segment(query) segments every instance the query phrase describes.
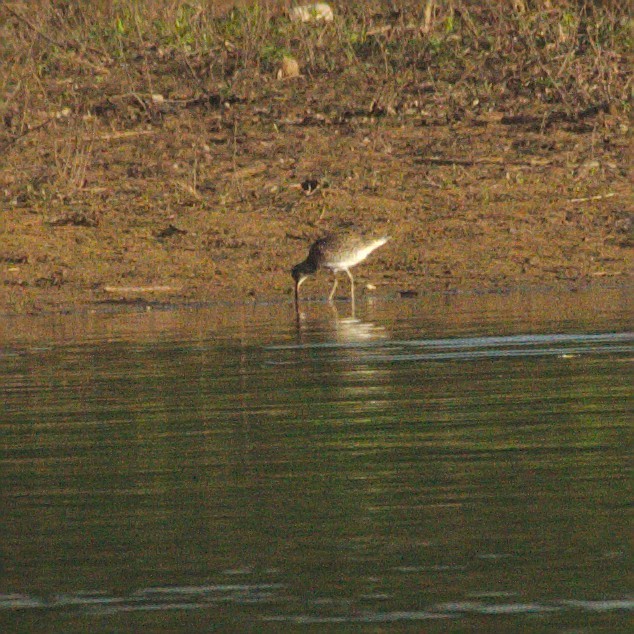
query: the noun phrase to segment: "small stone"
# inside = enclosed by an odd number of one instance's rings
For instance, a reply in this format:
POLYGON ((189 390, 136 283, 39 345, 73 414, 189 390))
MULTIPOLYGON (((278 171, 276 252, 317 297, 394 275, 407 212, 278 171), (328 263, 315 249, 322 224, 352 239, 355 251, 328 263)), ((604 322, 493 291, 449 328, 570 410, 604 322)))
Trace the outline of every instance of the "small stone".
POLYGON ((280 80, 300 76, 299 65, 297 61, 293 57, 286 56, 282 59, 281 66, 277 73, 277 79, 280 80))
POLYGON ((315 4, 310 4, 293 7, 289 10, 289 16, 291 21, 308 22, 324 21, 325 22, 332 22, 334 18, 333 9, 326 3, 313 3, 315 4))

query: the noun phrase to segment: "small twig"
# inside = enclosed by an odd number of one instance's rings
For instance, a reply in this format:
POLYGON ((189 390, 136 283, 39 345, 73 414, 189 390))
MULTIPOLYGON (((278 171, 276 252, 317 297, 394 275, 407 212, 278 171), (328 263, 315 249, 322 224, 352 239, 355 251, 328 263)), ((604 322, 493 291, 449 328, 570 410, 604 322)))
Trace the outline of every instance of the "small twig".
POLYGON ((185 52, 181 51, 183 60, 189 71, 192 77, 198 85, 199 89, 202 91, 205 96, 209 97, 209 92, 208 90, 194 69, 189 61, 185 52))
POLYGON ((232 154, 233 176, 233 180, 236 187, 239 193, 241 200, 244 200, 245 196, 244 192, 240 178, 237 164, 237 160, 238 150, 237 146, 238 124, 237 119, 234 115, 233 128, 233 150, 232 154))
POLYGON ((168 286, 155 285, 157 286, 103 286, 103 291, 110 293, 137 293, 160 292, 168 292, 181 290, 179 288, 168 286))
POLYGON ((33 31, 39 36, 46 41, 61 48, 67 48, 70 44, 60 42, 48 36, 43 33, 25 17, 15 11, 5 4, 3 8, 33 31))
POLYGON ((57 118, 55 115, 53 115, 43 122, 34 127, 30 127, 24 132, 14 137, 8 141, 4 145, 0 145, 0 151, 4 151, 25 137, 29 134, 38 130, 46 126, 57 118))
POLYGON ((426 5, 424 11, 424 22, 421 31, 425 34, 429 34, 432 29, 432 25, 434 14, 435 4, 435 0, 427 0, 426 5))
POLYGON ((450 157, 448 158, 434 156, 430 157, 421 157, 416 161, 424 164, 428 164, 444 166, 448 166, 457 165, 467 167, 471 167, 475 165, 498 165, 518 167, 537 167, 551 165, 553 161, 546 159, 532 160, 529 162, 517 162, 495 157, 491 158, 482 158, 466 159, 450 157))
POLYGON ((605 199, 613 197, 617 194, 611 191, 610 193, 588 197, 581 198, 569 199, 568 202, 574 203, 605 199))
POLYGON ((195 187, 188 183, 180 181, 176 181, 176 185, 184 191, 192 195, 192 196, 197 199, 201 201, 202 197, 195 187))
POLYGON ((130 92, 131 96, 138 102, 141 107, 150 118, 152 113, 151 113, 148 107, 148 104, 143 100, 139 94, 135 92, 130 92))
POLYGON ((83 140, 86 141, 92 140, 99 141, 106 141, 115 140, 133 137, 143 135, 151 135, 155 134, 155 130, 129 130, 131 131, 126 131, 103 135, 94 137, 84 137, 83 140))
MULTIPOLYGON (((61 42, 45 34, 33 24, 28 19, 12 9, 4 3, 2 5, 6 11, 7 11, 18 20, 23 23, 40 37, 49 43, 63 49, 70 49, 76 52, 81 52, 81 46, 76 42, 61 42)), ((103 55, 104 52, 89 46, 85 46, 83 50, 88 50, 98 55, 103 55)))
MULTIPOLYGON (((153 95, 155 92, 153 84, 152 77, 149 70, 149 65, 147 59, 146 51, 144 46, 142 46, 142 60, 143 58, 142 68, 150 94, 153 95)), ((137 34, 142 45, 145 44, 138 20, 135 20, 137 34)))

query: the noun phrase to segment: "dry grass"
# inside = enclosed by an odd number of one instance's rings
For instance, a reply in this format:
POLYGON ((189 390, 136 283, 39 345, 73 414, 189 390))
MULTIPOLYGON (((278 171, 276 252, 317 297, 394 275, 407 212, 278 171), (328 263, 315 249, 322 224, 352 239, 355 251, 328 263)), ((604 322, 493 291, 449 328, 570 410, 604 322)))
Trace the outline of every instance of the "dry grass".
POLYGON ((162 113, 151 97, 159 93, 182 108, 182 101, 205 97, 213 104, 266 90, 281 59, 288 54, 300 60, 302 71, 311 82, 327 75, 329 83, 355 88, 348 101, 337 92, 322 95, 322 109, 385 109, 399 114, 423 106, 442 107, 449 120, 459 118, 465 109, 478 112, 492 108, 520 114, 578 117, 598 109, 626 110, 632 91, 626 66, 632 26, 626 2, 528 1, 501 1, 353 2, 337 8, 336 21, 327 25, 290 23, 280 4, 251 3, 243 8, 214 9, 214 3, 159 1, 61 2, 4 3, 0 9, 3 75, 1 79, 4 143, 12 142, 41 121, 38 116, 68 107, 75 116, 138 118, 154 122, 162 113))

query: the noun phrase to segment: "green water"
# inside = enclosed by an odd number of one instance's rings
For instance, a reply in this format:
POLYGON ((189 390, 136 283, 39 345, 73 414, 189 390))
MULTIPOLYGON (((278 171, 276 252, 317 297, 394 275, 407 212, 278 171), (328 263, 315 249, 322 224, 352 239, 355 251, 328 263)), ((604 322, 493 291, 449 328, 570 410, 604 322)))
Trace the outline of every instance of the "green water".
POLYGON ((625 632, 634 607, 628 576, 633 348, 630 295, 624 290, 588 292, 564 299, 542 296, 434 298, 394 303, 359 303, 354 320, 343 303, 337 312, 322 304, 306 304, 299 324, 288 305, 1 319, 0 323, 0 620, 2 632, 262 631, 625 632))

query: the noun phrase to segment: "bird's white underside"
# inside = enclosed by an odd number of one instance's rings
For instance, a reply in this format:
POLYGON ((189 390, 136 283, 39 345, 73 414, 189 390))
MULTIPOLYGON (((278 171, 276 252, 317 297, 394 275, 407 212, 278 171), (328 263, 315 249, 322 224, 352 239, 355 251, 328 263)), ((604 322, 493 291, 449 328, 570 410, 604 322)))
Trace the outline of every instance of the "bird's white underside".
POLYGON ((347 270, 362 261, 373 251, 387 242, 389 238, 388 237, 385 237, 372 241, 362 248, 357 250, 349 255, 347 258, 334 261, 328 261, 323 263, 323 266, 335 272, 347 270))

